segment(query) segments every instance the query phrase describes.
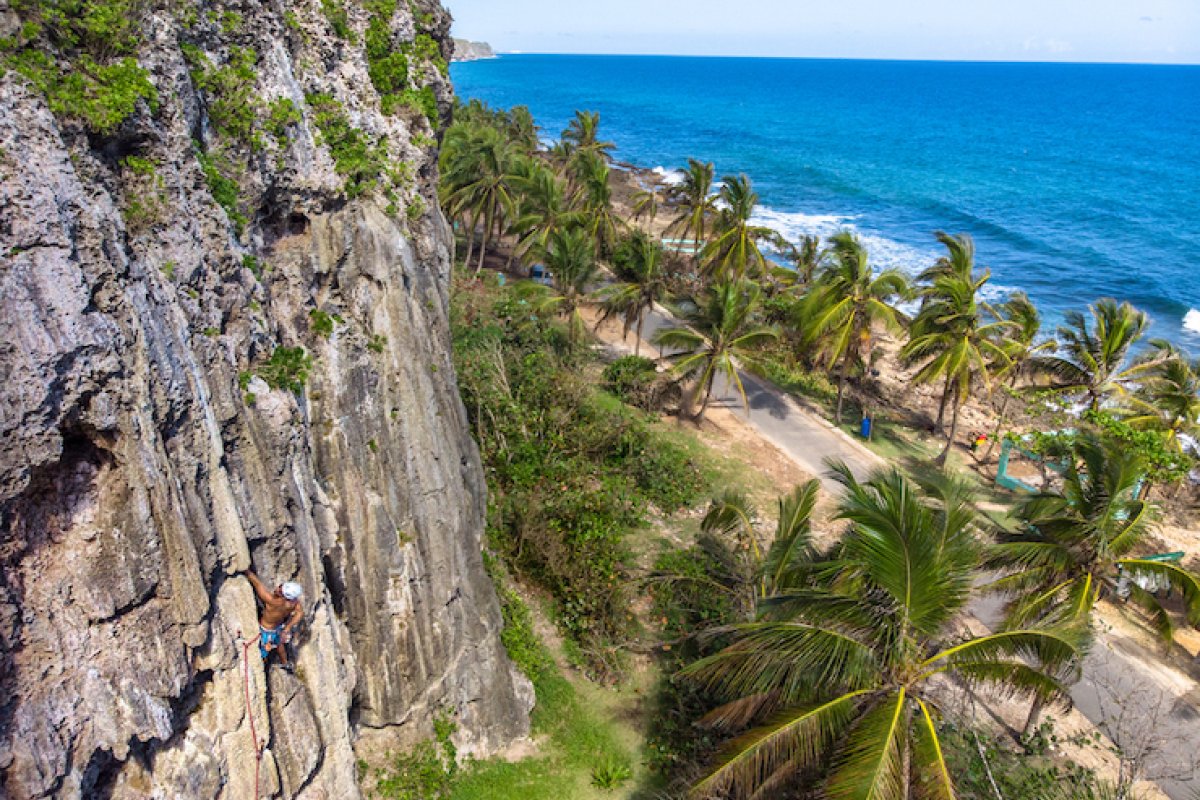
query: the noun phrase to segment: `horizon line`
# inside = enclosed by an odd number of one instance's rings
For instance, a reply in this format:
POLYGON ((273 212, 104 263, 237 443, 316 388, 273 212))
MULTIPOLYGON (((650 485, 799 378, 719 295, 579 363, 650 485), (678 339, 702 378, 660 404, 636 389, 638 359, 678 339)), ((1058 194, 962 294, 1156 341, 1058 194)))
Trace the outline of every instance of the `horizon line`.
POLYGON ((495 50, 495 56, 549 56, 663 58, 696 59, 795 60, 810 61, 856 61, 879 62, 985 64, 1068 65, 1095 66, 1196 67, 1200 67, 1200 62, 1113 61, 1095 60, 1024 60, 1018 59, 903 57, 820 56, 754 55, 726 54, 640 53, 593 53, 513 50, 495 50))

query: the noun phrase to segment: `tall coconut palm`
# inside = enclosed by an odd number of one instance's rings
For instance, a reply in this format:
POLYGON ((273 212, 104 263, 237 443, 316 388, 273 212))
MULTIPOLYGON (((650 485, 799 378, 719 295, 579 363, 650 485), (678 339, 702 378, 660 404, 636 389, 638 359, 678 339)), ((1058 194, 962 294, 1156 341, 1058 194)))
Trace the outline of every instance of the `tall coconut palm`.
POLYGON ((781 235, 776 234, 770 239, 772 247, 778 251, 791 266, 795 274, 795 284, 807 288, 812 282, 817 273, 825 266, 830 252, 821 246, 820 236, 806 235, 801 238, 798 244, 792 242, 781 235))
POLYGON ((589 231, 597 257, 604 259, 609 257, 617 239, 619 231, 626 227, 625 221, 616 213, 613 206, 609 166, 596 154, 588 154, 576 161, 578 186, 577 202, 581 209, 585 225, 589 231))
POLYGON ((1144 334, 1148 325, 1148 316, 1126 302, 1118 304, 1114 299, 1104 298, 1089 307, 1091 325, 1083 313, 1071 312, 1066 315, 1066 324, 1058 329, 1058 346, 1053 354, 1040 357, 1037 361, 1040 368, 1054 378, 1054 388, 1064 393, 1084 396, 1091 411, 1098 411, 1105 400, 1115 395, 1125 396, 1130 384, 1153 367, 1153 361, 1140 361, 1130 364, 1130 349, 1144 334))
POLYGON ((999 366, 994 375, 1000 383, 1003 394, 998 411, 996 426, 982 461, 987 462, 1007 422, 1007 412, 1012 394, 1022 380, 1028 380, 1037 374, 1037 356, 1054 346, 1052 341, 1037 342, 1041 326, 1040 315, 1035 305, 1022 291, 1013 294, 997 308, 1000 318, 1008 323, 1000 341, 1008 360, 999 366))
POLYGON ((930 500, 895 470, 877 472, 861 483, 843 465, 835 473, 846 489, 838 513, 851 527, 828 561, 809 573, 809 583, 764 603, 772 611, 754 622, 728 627, 729 646, 687 667, 682 674, 729 701, 706 717, 707 725, 738 728, 748 720, 768 720, 731 741, 715 767, 693 787, 695 797, 775 797, 799 775, 817 773, 823 778, 822 796, 839 800, 912 800, 955 797, 954 780, 942 751, 937 724, 940 714, 938 683, 948 677, 972 684, 991 684, 1005 691, 1053 700, 1064 696, 1064 687, 1054 678, 1030 666, 1024 659, 1062 660, 1075 651, 1076 635, 1051 629, 1017 629, 979 637, 963 636, 956 629, 956 620, 967 604, 978 559, 969 521, 947 522, 941 504, 930 500))
POLYGON ((719 210, 714 221, 712 240, 702 249, 701 258, 706 275, 726 279, 739 280, 745 277, 758 277, 766 271, 766 263, 758 243, 772 238, 774 233, 770 228, 752 225, 750 221, 758 203, 758 195, 754 192, 749 178, 744 175, 724 177, 719 194, 719 210))
POLYGON ((953 410, 951 427, 946 444, 935 461, 944 467, 957 435, 960 410, 977 382, 988 387, 992 370, 1005 368, 1010 360, 1002 340, 1009 323, 1002 319, 986 323, 984 314, 990 311, 978 298, 980 290, 990 279, 990 271, 978 273, 974 270, 974 247, 969 235, 951 236, 939 231, 938 238, 947 248, 948 254, 941 265, 926 273, 934 275, 933 283, 921 291, 924 299, 921 309, 912 325, 910 338, 900 353, 906 361, 921 365, 914 375, 915 382, 928 384, 942 379, 953 410))
POLYGON ((1155 341, 1151 352, 1143 358, 1154 365, 1142 378, 1139 387, 1125 403, 1127 420, 1133 427, 1164 432, 1169 446, 1178 451, 1183 451, 1181 436, 1200 438, 1200 359, 1194 360, 1165 341, 1155 341))
POLYGON ((674 363, 675 373, 693 378, 692 401, 699 400, 701 404, 694 420, 701 421, 709 403, 715 378, 720 373, 737 391, 748 414, 749 405, 736 362, 737 357, 749 355, 753 350, 777 338, 777 331, 756 325, 753 316, 761 297, 761 289, 753 283, 727 281, 709 287, 701 303, 684 317, 687 326, 661 330, 651 339, 654 344, 677 351, 668 356, 674 363))
POLYGON ((467 234, 469 243, 472 239, 476 222, 483 221, 482 237, 476 273, 482 270, 490 238, 497 227, 502 228, 507 217, 515 209, 515 197, 511 184, 511 173, 514 160, 514 150, 501 131, 489 126, 472 126, 464 131, 443 154, 443 202, 450 216, 469 220, 467 234))
POLYGON ((886 270, 876 274, 869 265, 867 251, 858 238, 847 231, 832 236, 831 261, 820 273, 800 307, 798 322, 803 328, 802 341, 806 346, 820 347, 830 364, 836 364, 838 373, 835 418, 841 423, 846 383, 851 373, 867 353, 873 329, 880 325, 894 331, 902 330, 901 317, 891 303, 907 296, 909 289, 907 278, 897 270, 886 270))
POLYGON ((1171 641, 1175 627, 1171 614, 1160 599, 1128 579, 1149 577, 1182 592, 1185 616, 1191 624, 1200 624, 1200 578, 1177 565, 1140 558, 1132 555, 1147 543, 1154 528, 1155 510, 1138 495, 1147 472, 1139 454, 1117 442, 1088 435, 1077 439, 1060 490, 1037 495, 1024 502, 1017 512, 1023 528, 991 547, 987 567, 1005 573, 987 587, 1008 596, 1005 624, 1018 628, 1033 623, 1082 623, 1088 621, 1097 601, 1103 597, 1127 595, 1129 600, 1144 610, 1155 630, 1165 643, 1171 641))
POLYGON ((538 161, 534 161, 535 166, 530 173, 512 182, 519 193, 518 212, 510 228, 519 236, 514 252, 521 259, 542 258, 553 233, 568 227, 580 227, 584 221, 583 213, 572 208, 563 182, 554 171, 538 161))
POLYGON ((523 105, 513 106, 507 114, 506 127, 507 138, 517 147, 527 154, 531 154, 537 151, 540 145, 539 129, 529 108, 523 105))
POLYGON ((657 303, 665 299, 668 293, 668 278, 663 268, 664 254, 662 245, 641 231, 636 231, 617 248, 612 260, 617 281, 601 290, 597 296, 603 313, 601 322, 613 316, 622 316, 624 323, 623 335, 627 337, 631 330, 635 330, 635 356, 639 355, 645 317, 657 303))
POLYGON ((562 140, 567 143, 576 154, 591 154, 597 156, 606 161, 611 160, 611 152, 617 147, 613 142, 599 140, 600 115, 596 112, 584 111, 577 110, 574 117, 562 135, 562 140))
POLYGON ((689 159, 687 168, 683 172, 683 177, 679 184, 668 188, 667 197, 679 210, 678 216, 667 228, 668 234, 692 240, 697 260, 711 220, 717 213, 712 191, 715 169, 712 163, 689 159))
POLYGON ((579 336, 585 326, 579 311, 599 271, 592 243, 587 232, 581 228, 564 228, 555 231, 550 235, 548 245, 544 253, 544 263, 554 276, 553 294, 546 302, 539 305, 537 310, 543 313, 553 313, 567 317, 569 341, 572 348, 578 343, 579 336))

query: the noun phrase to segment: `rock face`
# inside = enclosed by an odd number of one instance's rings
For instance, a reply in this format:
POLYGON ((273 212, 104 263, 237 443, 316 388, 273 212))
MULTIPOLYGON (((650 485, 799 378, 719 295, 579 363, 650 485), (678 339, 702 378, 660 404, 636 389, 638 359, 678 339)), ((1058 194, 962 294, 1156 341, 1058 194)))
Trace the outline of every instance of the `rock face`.
POLYGON ((453 43, 453 61, 472 61, 496 58, 496 54, 490 44, 483 42, 472 42, 464 39, 454 38, 453 43))
MULTIPOLYGON (((451 94, 443 72, 449 19, 437 4, 346 3, 340 20, 319 0, 291 3, 230 1, 216 4, 135 3, 143 36, 136 55, 158 94, 107 131, 74 119, 12 68, 0 82, 0 798, 245 798, 260 797, 357 798, 355 743, 379 753, 426 737, 436 713, 455 714, 460 751, 485 755, 527 733, 532 690, 502 653, 498 603, 479 556, 486 488, 455 385, 449 350, 448 293, 451 235, 436 203, 436 143, 428 112, 446 114, 451 94), (269 584, 292 579, 304 585, 306 613, 294 675, 263 666, 256 649, 257 607, 244 571, 251 566, 269 584), (410 49, 408 83, 436 102, 436 109, 384 108, 366 54, 372 25, 396 46, 433 41, 442 53, 410 49), (211 76, 249 50, 255 65, 240 94, 211 76), (374 176, 348 162, 356 142, 383 164, 374 176), (239 139, 228 119, 238 108, 252 110, 253 134, 239 139)), ((0 10, 0 37, 11 36, 23 20, 6 6, 0 10)))

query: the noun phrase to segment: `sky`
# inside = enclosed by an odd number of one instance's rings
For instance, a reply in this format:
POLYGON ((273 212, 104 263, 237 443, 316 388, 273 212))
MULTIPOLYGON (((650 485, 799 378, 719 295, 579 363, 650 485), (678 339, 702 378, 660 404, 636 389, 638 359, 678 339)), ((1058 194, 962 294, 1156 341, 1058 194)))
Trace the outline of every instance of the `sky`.
POLYGON ((455 18, 454 36, 488 42, 500 52, 703 55, 754 55, 783 57, 1172 63, 1200 64, 1200 0, 586 0, 443 0, 455 18))

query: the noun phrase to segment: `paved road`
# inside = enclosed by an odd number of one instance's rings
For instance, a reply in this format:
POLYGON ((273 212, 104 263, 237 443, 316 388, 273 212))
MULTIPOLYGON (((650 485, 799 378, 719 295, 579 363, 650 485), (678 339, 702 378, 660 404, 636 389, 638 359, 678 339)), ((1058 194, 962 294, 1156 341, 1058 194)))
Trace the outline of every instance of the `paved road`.
MULTIPOLYGON (((868 448, 820 417, 801 408, 798 403, 779 390, 742 371, 740 375, 750 408, 746 417, 766 439, 783 451, 808 473, 821 478, 824 489, 833 494, 840 494, 840 484, 827 477, 826 459, 840 460, 846 463, 856 477, 864 478, 871 469, 884 464, 883 460, 868 448)), ((738 392, 721 376, 715 383, 710 407, 725 407, 744 415, 745 410, 738 392)), ((679 324, 663 312, 656 311, 648 315, 644 325, 643 337, 648 340, 660 329, 679 324)))
MULTIPOLYGON (((1154 669, 1155 657, 1138 646, 1120 641, 1118 636, 1099 639, 1084 663, 1083 677, 1071 693, 1076 706, 1094 725, 1121 715, 1119 722, 1110 724, 1125 747, 1150 743, 1158 750, 1148 757, 1148 774, 1172 800, 1194 800, 1200 781, 1181 774, 1196 761, 1200 747, 1200 713, 1197 709, 1197 698, 1185 696, 1191 685, 1179 681, 1166 669, 1154 669)), ((872 468, 885 464, 884 460, 844 432, 800 406, 782 392, 743 372, 742 377, 750 407, 748 420, 765 437, 811 474, 821 477, 824 489, 837 496, 841 486, 826 476, 826 459, 845 461, 857 477, 864 477, 872 468)), ((745 410, 736 391, 721 378, 715 386, 711 406, 723 406, 741 413, 745 410)), ((971 613, 991 628, 999 620, 997 602, 984 598, 972 604, 971 613)), ((664 312, 654 312, 645 319, 644 339, 649 340, 657 330, 678 324, 664 312)))

